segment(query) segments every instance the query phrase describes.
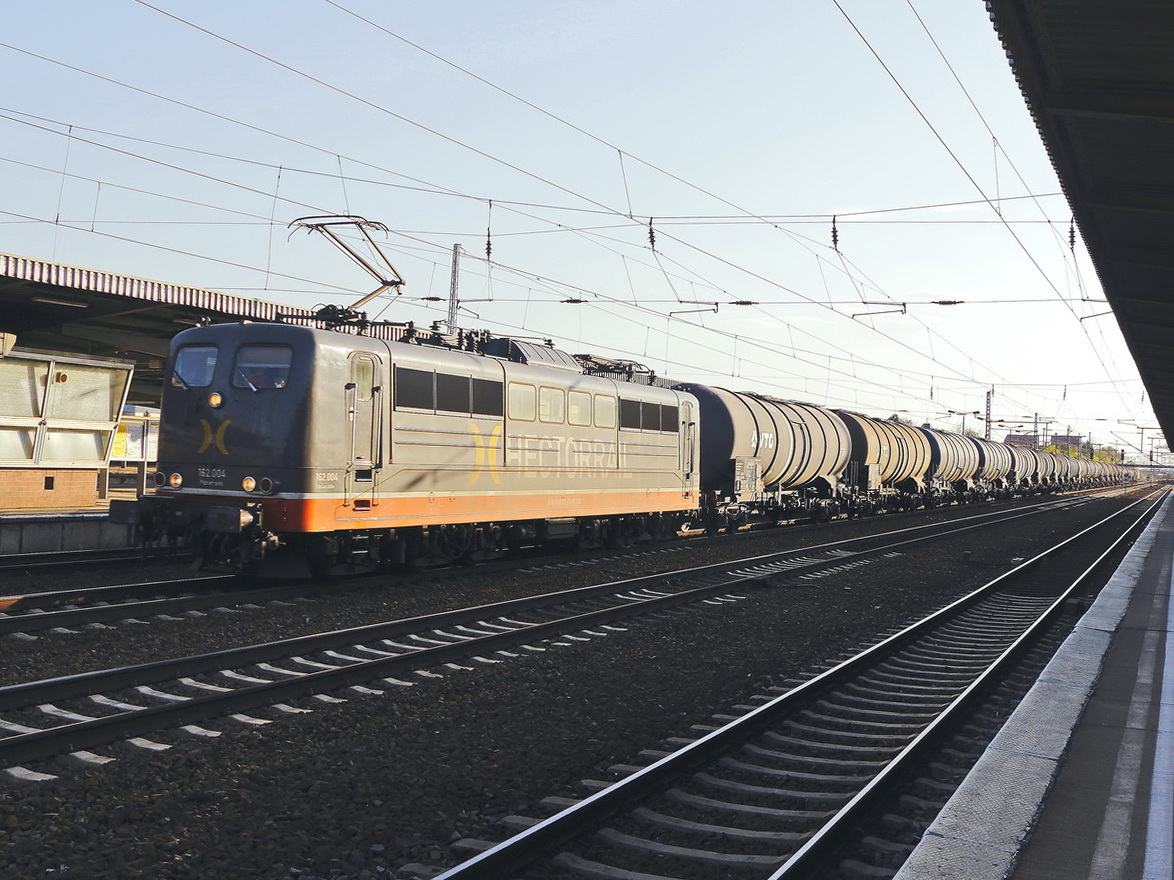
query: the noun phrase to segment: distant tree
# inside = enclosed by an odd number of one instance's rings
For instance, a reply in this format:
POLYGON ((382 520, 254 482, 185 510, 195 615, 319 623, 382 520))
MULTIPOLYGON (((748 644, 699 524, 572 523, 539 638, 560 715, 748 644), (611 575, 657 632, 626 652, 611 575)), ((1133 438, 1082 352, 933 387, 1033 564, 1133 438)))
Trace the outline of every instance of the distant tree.
POLYGON ((888 417, 888 421, 908 426, 913 426, 914 422, 910 419, 901 417, 896 412, 888 417))
POLYGON ((1108 446, 1095 446, 1093 450, 1093 459, 1097 461, 1113 464, 1122 464, 1121 450, 1108 446))

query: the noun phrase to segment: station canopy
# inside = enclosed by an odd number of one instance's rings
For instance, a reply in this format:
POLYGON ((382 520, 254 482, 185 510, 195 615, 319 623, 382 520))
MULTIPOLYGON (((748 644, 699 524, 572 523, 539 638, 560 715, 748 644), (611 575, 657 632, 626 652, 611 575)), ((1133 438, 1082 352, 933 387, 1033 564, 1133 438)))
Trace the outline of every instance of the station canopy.
POLYGON ((1126 0, 1100 3, 1093 0, 988 0, 990 13, 1096 268, 1103 289, 1132 354, 1167 442, 1174 442, 1174 3, 1169 0, 1126 0))
POLYGON ((15 335, 15 349, 134 362, 135 372, 128 403, 158 406, 162 385, 162 372, 171 339, 179 331, 205 323, 220 323, 244 320, 271 321, 282 315, 314 325, 315 311, 221 292, 54 263, 0 253, 0 333, 15 335))

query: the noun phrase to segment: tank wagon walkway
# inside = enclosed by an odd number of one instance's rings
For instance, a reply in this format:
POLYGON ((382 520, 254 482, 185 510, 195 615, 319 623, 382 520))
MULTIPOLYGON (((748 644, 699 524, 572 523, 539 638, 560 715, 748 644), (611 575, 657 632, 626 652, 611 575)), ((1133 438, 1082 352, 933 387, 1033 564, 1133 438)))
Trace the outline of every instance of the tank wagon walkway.
POLYGON ((1170 601, 1172 562, 1174 558, 1174 502, 1168 498, 1104 590, 926 834, 898 874, 896 880, 1069 880, 1073 878, 1167 880, 1174 876, 1174 611, 1170 601))

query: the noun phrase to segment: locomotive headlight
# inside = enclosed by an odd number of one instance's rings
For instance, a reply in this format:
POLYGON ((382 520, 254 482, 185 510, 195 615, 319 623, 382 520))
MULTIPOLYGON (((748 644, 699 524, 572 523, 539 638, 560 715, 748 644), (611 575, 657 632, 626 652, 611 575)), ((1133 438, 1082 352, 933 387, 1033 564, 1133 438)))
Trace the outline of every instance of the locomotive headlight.
POLYGON ((153 481, 156 487, 164 487, 167 483, 167 476, 161 471, 156 471, 153 476, 153 481))
POLYGON ((211 407, 216 408, 220 407, 222 403, 222 396, 218 393, 214 392, 209 395, 208 402, 211 407))
POLYGON ((275 487, 274 481, 268 477, 263 477, 260 481, 259 486, 262 493, 268 494, 272 493, 275 487))
POLYGON ((168 483, 170 487, 175 488, 181 487, 183 482, 183 478, 181 474, 177 472, 173 472, 168 478, 168 483))
POLYGON ((243 489, 247 492, 251 492, 255 490, 256 486, 256 481, 254 477, 250 476, 245 476, 242 480, 241 484, 243 489))

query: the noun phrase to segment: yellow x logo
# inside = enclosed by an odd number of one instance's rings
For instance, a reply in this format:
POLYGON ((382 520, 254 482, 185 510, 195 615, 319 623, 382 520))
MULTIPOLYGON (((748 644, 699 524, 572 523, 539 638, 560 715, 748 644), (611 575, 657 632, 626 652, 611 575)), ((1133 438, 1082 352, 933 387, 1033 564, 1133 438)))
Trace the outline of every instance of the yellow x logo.
POLYGON ((209 421, 205 419, 200 420, 204 432, 203 441, 196 454, 202 454, 214 443, 218 451, 222 454, 227 455, 228 451, 224 444, 224 435, 231 420, 226 420, 219 425, 214 434, 209 421))
POLYGON ((480 477, 483 471, 488 471, 493 483, 500 485, 501 481, 497 468, 496 451, 501 438, 502 430, 502 425, 495 426, 487 442, 475 425, 471 425, 472 435, 476 445, 475 460, 475 469, 470 478, 470 486, 474 485, 480 477))

